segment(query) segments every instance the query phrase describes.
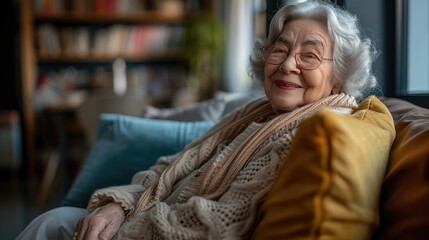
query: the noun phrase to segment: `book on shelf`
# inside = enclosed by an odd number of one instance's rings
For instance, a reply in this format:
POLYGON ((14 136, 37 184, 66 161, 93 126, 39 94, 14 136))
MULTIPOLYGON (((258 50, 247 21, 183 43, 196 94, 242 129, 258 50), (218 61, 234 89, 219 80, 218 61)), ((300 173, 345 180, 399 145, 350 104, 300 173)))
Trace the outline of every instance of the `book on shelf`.
POLYGON ((145 5, 145 1, 137 0, 34 0, 33 5, 34 11, 40 14, 51 14, 74 13, 92 13, 110 15, 117 15, 126 14, 144 11, 146 9, 145 5))
POLYGON ((54 56, 60 54, 72 56, 85 56, 90 55, 102 57, 127 56, 148 56, 176 51, 180 49, 180 42, 183 26, 145 25, 127 25, 115 24, 107 27, 96 29, 92 29, 86 26, 72 27, 59 27, 49 24, 44 24, 38 27, 38 39, 39 53, 42 55, 54 56))
POLYGON ((89 29, 85 27, 80 27, 76 29, 75 34, 73 34, 73 43, 74 43, 72 48, 77 55, 79 55, 84 56, 89 54, 90 50, 90 36, 89 29))
POLYGON ((54 27, 53 25, 48 24, 44 24, 38 28, 37 34, 38 36, 38 44, 39 50, 41 54, 52 55, 57 55, 61 53, 61 48, 59 40, 58 33, 54 27))
MULTIPOLYGON (((124 54, 122 50, 127 36, 126 35, 130 33, 126 30, 129 28, 121 25, 113 25, 108 28, 108 32, 106 40, 106 45, 104 51, 102 51, 102 55, 112 56, 124 54)), ((99 48, 101 47, 94 46, 94 48, 99 48)))

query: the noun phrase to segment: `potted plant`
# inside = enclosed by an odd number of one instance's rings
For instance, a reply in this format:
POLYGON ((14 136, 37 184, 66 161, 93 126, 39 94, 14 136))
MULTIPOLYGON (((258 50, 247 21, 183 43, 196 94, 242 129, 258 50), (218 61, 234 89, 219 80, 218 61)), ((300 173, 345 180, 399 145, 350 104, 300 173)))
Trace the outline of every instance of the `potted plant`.
POLYGON ((217 90, 222 68, 221 60, 222 60, 224 45, 224 28, 221 22, 212 15, 205 15, 199 17, 187 26, 183 35, 183 40, 185 49, 185 53, 188 60, 189 71, 188 88, 196 90, 199 94, 199 99, 201 100, 213 97, 213 93, 217 90))

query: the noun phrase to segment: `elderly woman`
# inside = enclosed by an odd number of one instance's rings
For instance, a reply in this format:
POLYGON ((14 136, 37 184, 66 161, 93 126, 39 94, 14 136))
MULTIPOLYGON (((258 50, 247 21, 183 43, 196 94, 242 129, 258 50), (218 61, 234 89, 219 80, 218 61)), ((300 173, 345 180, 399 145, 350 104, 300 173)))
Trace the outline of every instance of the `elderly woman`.
POLYGON ((17 239, 59 239, 64 238, 83 239, 206 239, 233 239, 250 237, 254 228, 261 203, 276 177, 276 169, 286 158, 295 133, 300 123, 322 107, 341 115, 350 114, 357 105, 355 98, 361 98, 365 92, 377 84, 371 70, 374 54, 370 40, 361 38, 357 19, 349 13, 326 2, 312 0, 285 6, 278 11, 272 20, 267 38, 262 44, 257 46, 251 60, 253 76, 263 80, 266 97, 254 101, 226 117, 202 137, 177 154, 160 158, 153 167, 134 176, 130 185, 101 189, 94 193, 86 209, 63 207, 49 211, 33 221, 17 239))

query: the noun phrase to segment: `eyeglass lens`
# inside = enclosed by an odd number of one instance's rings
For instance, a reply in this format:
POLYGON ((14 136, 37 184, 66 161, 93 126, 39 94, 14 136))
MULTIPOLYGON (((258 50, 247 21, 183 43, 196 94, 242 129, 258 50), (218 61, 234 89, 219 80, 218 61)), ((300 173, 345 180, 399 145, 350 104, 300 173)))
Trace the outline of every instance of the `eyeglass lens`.
POLYGON ((316 68, 320 65, 322 61, 322 57, 321 57, 313 51, 309 50, 303 52, 293 53, 295 52, 277 51, 272 51, 269 49, 261 49, 263 58, 267 63, 274 64, 282 64, 291 53, 294 56, 297 66, 303 69, 311 70, 316 68))

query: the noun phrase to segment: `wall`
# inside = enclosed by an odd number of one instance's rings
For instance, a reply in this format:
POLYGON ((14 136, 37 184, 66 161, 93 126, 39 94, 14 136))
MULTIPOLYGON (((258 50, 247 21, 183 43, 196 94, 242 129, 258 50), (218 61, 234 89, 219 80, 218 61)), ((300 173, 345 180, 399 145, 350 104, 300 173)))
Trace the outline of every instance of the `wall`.
MULTIPOLYGON (((346 8, 351 12, 355 14, 359 19, 363 29, 368 37, 375 41, 375 47, 381 53, 374 65, 374 73, 378 80, 383 92, 376 92, 373 94, 381 95, 385 95, 388 91, 387 81, 394 81, 393 76, 394 66, 386 66, 389 64, 387 59, 394 57, 386 37, 386 28, 394 28, 394 23, 387 24, 385 21, 385 1, 381 0, 345 0, 346 8), (387 71, 392 71, 392 73, 388 73, 387 71)), ((388 40, 393 42, 393 39, 388 40)))

